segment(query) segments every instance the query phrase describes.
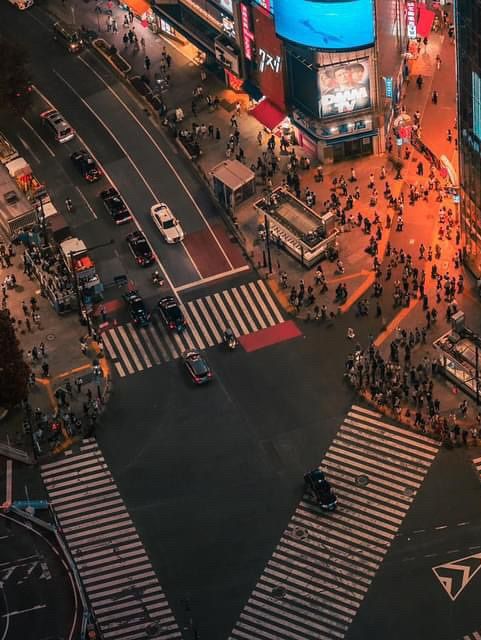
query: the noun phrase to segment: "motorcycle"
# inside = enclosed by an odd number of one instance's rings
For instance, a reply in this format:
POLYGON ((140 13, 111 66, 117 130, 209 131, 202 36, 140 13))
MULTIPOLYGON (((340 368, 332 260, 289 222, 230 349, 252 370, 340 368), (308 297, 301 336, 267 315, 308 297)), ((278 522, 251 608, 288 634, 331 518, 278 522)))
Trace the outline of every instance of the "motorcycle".
POLYGON ((163 286, 164 282, 164 281, 161 277, 158 271, 154 271, 152 274, 152 283, 157 286, 163 286))
POLYGON ((227 329, 224 333, 223 335, 223 339, 224 343, 230 351, 231 350, 235 350, 237 346, 237 340, 231 329, 227 329))

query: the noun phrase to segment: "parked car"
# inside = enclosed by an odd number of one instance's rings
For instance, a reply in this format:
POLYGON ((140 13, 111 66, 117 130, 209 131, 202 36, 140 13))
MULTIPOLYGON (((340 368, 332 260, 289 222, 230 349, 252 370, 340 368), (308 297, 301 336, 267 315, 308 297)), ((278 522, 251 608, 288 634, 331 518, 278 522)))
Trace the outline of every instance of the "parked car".
POLYGON ((335 494, 326 478, 324 473, 319 469, 317 468, 304 475, 305 488, 310 497, 317 502, 322 509, 328 511, 333 511, 336 507, 337 503, 337 499, 335 494))
POLYGON ((135 289, 124 294, 123 298, 127 304, 130 316, 134 324, 139 327, 144 327, 148 325, 150 321, 150 315, 147 311, 145 304, 142 298, 135 289))
POLYGON ((185 367, 194 383, 198 385, 206 383, 212 380, 212 371, 206 359, 202 354, 195 350, 190 350, 182 353, 182 360, 185 367))
POLYGON ((75 131, 68 123, 59 112, 54 109, 50 109, 40 114, 40 116, 53 134, 57 142, 63 143, 75 138, 75 131))
POLYGON ((141 231, 137 230, 128 235, 126 239, 130 249, 138 265, 144 267, 148 266, 154 262, 154 254, 149 244, 144 235, 141 231))
POLYGON ((100 196, 107 211, 117 225, 123 224, 129 222, 132 218, 130 213, 125 203, 119 193, 113 188, 101 191, 100 196))
POLYGON ((180 224, 173 214, 169 207, 164 203, 157 203, 151 207, 151 216, 154 223, 164 238, 167 243, 171 244, 183 241, 184 237, 184 233, 180 224))
POLYGON ((84 150, 76 151, 71 155, 71 159, 74 165, 78 170, 84 179, 89 182, 94 182, 100 179, 103 174, 102 170, 99 168, 96 162, 88 152, 84 150))
POLYGON ((180 332, 184 330, 186 326, 185 318, 176 300, 173 296, 165 296, 159 300, 158 305, 159 311, 162 319, 167 328, 180 332))

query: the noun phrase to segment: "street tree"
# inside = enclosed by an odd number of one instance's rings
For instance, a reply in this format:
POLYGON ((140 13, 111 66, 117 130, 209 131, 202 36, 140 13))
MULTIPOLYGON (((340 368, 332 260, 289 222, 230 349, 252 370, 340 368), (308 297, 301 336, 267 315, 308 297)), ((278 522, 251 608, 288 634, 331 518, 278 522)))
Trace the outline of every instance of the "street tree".
POLYGON ((26 51, 20 44, 1 35, 0 40, 0 104, 6 109, 21 114, 25 113, 31 103, 31 86, 28 57, 26 51))
POLYGON ((7 409, 12 408, 27 398, 29 369, 23 358, 23 354, 20 348, 11 319, 6 311, 0 311, 0 407, 7 409))

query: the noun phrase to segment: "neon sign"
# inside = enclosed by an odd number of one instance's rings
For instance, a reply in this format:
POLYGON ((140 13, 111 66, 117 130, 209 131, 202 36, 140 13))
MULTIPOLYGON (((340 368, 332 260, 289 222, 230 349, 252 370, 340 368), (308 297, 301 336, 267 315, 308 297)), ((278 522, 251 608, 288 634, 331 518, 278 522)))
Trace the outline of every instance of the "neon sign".
POLYGON ((415 39, 417 36, 416 13, 416 2, 410 0, 407 4, 407 34, 410 39, 415 39))
POLYGON ((241 19, 242 25, 243 39, 244 53, 247 60, 252 60, 253 56, 253 47, 254 35, 250 28, 249 15, 247 7, 245 4, 241 3, 240 7, 241 9, 241 19))

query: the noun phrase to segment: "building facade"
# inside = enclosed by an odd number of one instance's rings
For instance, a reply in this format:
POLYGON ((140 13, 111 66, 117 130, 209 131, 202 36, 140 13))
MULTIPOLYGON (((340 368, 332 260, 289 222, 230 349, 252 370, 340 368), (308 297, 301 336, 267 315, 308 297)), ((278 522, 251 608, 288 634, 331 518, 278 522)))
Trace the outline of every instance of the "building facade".
POLYGON ((477 277, 481 277, 481 0, 457 0, 455 5, 456 13, 457 45, 459 158, 460 162, 460 219, 467 266, 475 273, 477 277))
POLYGON ((253 114, 268 130, 282 124, 284 130, 292 133, 308 153, 327 163, 384 151, 386 134, 401 94, 403 61, 407 46, 407 0, 151 0, 159 30, 169 37, 185 39, 201 52, 208 66, 233 89, 247 93, 251 98, 254 109, 253 114))

